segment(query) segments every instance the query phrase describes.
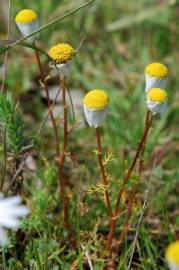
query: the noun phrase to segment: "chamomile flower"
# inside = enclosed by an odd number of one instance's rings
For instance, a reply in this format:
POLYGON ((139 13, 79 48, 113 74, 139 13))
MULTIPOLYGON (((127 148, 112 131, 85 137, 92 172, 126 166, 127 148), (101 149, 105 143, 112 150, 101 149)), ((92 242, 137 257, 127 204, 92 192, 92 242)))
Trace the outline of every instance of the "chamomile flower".
POLYGON ((74 51, 73 47, 68 44, 62 43, 60 43, 52 47, 51 48, 48 53, 52 61, 50 63, 50 67, 57 67, 60 75, 62 77, 68 77, 70 74, 73 60, 74 56, 74 51))
POLYGON ((24 217, 29 213, 29 209, 24 205, 21 205, 21 199, 19 196, 15 196, 8 198, 3 198, 3 196, 4 195, 0 194, 0 244, 3 245, 7 243, 8 241, 8 239, 6 233, 5 228, 12 229, 16 229, 19 227, 20 223, 19 218, 24 217))
POLYGON ((179 270, 179 240, 177 241, 176 241, 172 243, 167 247, 165 255, 167 261, 170 269, 173 270, 179 270))
POLYGON ((147 65, 145 69, 145 74, 146 86, 145 91, 147 92, 149 89, 154 88, 162 88, 162 89, 166 87, 166 85, 168 77, 168 70, 166 66, 160 63, 153 63, 148 65, 147 65))
POLYGON ((146 101, 149 110, 152 112, 157 114, 158 112, 161 116, 166 112, 167 106, 167 94, 165 90, 158 88, 153 88, 149 90, 148 89, 147 96, 147 103, 146 101))
POLYGON ((92 127, 96 128, 102 125, 107 115, 108 111, 109 100, 109 96, 103 91, 98 89, 94 89, 94 90, 89 91, 85 96, 83 100, 84 106, 84 111, 86 119, 90 127, 92 127))
MULTIPOLYGON (((15 18, 16 23, 20 31, 24 37, 27 36, 39 28, 39 24, 38 20, 37 15, 33 10, 29 9, 24 9, 19 12, 18 13, 15 18)), ((28 40, 31 44, 33 42, 36 37, 38 37, 38 34, 37 34, 30 37, 29 36, 28 40)))

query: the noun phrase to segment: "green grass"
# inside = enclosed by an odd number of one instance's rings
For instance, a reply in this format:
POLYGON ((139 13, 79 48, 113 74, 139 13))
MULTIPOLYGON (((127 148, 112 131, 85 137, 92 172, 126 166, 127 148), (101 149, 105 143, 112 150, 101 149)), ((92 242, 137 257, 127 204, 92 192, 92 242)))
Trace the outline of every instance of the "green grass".
MULTIPOLYGON (((165 247, 178 236, 178 208, 179 202, 177 189, 179 177, 178 162, 179 154, 178 150, 179 128, 178 122, 179 102, 178 88, 179 84, 178 48, 177 13, 179 6, 178 1, 171 1, 167 4, 157 6, 156 1, 120 1, 96 0, 91 6, 72 15, 41 33, 38 46, 47 52, 52 45, 58 42, 67 42, 77 48, 82 38, 87 38, 75 59, 75 63, 69 85, 70 90, 76 88, 84 93, 90 89, 97 88, 106 89, 111 99, 109 115, 102 129, 102 141, 105 154, 112 152, 115 158, 107 167, 108 172, 111 176, 112 189, 111 196, 116 199, 126 167, 132 159, 143 129, 146 109, 144 87, 144 69, 147 64, 154 61, 161 61, 169 67, 169 76, 168 89, 169 103, 167 115, 162 119, 156 118, 150 133, 145 155, 145 167, 139 192, 139 196, 142 203, 145 190, 148 183, 155 153, 159 150, 160 159, 155 168, 149 200, 144 216, 135 251, 132 269, 147 270, 158 269, 163 270, 167 268, 164 258, 165 247), (112 28, 114 21, 117 28, 114 32, 112 28)), ((65 163, 65 174, 68 181, 68 194, 70 198, 70 219, 73 226, 73 236, 70 244, 66 233, 63 229, 62 209, 59 200, 57 168, 55 164, 55 150, 52 130, 47 123, 37 140, 35 147, 32 151, 36 167, 35 171, 24 170, 24 199, 31 210, 31 214, 28 219, 22 222, 22 229, 16 233, 11 233, 11 244, 3 251, 0 260, 1 269, 44 269, 62 270, 89 269, 82 245, 88 250, 95 270, 103 269, 105 253, 103 246, 108 230, 108 219, 105 206, 99 193, 87 194, 90 185, 96 184, 99 179, 99 173, 96 155, 91 151, 96 148, 95 131, 87 127, 80 129, 76 129, 71 133, 69 149, 78 160, 78 166, 74 167, 73 161, 69 160, 65 163), (77 241, 73 245, 74 235, 77 241)), ((19 45, 9 51, 8 70, 5 88, 12 93, 15 102, 20 102, 20 111, 28 128, 27 133, 30 139, 36 133, 46 111, 46 107, 40 95, 40 88, 38 80, 39 73, 35 63, 35 58, 32 51, 19 45)), ((41 26, 62 15, 70 8, 77 7, 81 1, 34 1, 14 0, 12 4, 12 19, 11 28, 12 38, 20 38, 20 34, 15 25, 14 18, 16 13, 25 6, 38 11, 41 26)), ((127 269, 130 253, 140 210, 132 218, 131 227, 117 258, 116 269, 127 269)), ((115 235, 117 240, 123 225, 123 219, 120 217, 115 235)), ((48 62, 45 56, 42 56, 45 69, 48 75, 48 62)), ((50 78, 49 83, 53 85, 58 84, 57 78, 50 78)), ((2 149, 0 166, 3 171, 4 157, 2 149)), ((0 64, 4 62, 4 55, 0 55, 0 64)), ((6 177, 7 186, 10 179, 7 170, 6 177)), ((5 36, 5 28, 0 30, 5 36)))

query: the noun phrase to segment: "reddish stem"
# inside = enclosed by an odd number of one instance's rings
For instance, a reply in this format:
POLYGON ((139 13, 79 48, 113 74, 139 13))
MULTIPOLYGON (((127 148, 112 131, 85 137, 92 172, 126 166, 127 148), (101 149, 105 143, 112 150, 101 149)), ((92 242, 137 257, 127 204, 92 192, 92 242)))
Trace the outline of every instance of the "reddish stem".
POLYGON ((62 90, 63 109, 63 132, 63 150, 60 156, 59 157, 59 169, 60 187, 61 199, 62 199, 64 214, 64 224, 66 229, 68 230, 69 228, 68 206, 68 200, 66 196, 65 195, 65 179, 63 171, 63 165, 65 160, 65 156, 67 151, 68 143, 68 129, 67 110, 66 95, 65 78, 62 78, 60 81, 60 86, 62 90))
POLYGON ((105 171, 104 165, 102 159, 102 149, 101 145, 100 132, 99 128, 96 128, 96 135, 97 143, 98 157, 99 165, 101 173, 102 180, 104 185, 105 190, 104 192, 106 204, 110 218, 111 217, 113 216, 112 208, 111 206, 110 199, 108 189, 108 184, 107 177, 105 171))
POLYGON ((129 169, 124 179, 121 190, 118 195, 118 199, 116 204, 116 208, 115 210, 116 214, 118 214, 119 206, 121 197, 125 187, 129 180, 134 168, 136 164, 137 160, 138 159, 144 143, 147 138, 148 132, 151 126, 152 122, 152 116, 150 120, 149 119, 148 127, 147 125, 144 131, 143 135, 139 144, 137 151, 130 168, 129 169))
POLYGON ((117 215, 115 218, 115 215, 112 219, 111 217, 110 223, 110 227, 108 236, 106 244, 106 249, 109 250, 110 250, 110 249, 112 242, 115 231, 116 223, 117 215))
POLYGON ((132 211, 133 202, 135 198, 136 192, 138 185, 139 184, 135 185, 135 186, 131 192, 131 195, 130 195, 128 207, 125 218, 124 227, 120 235, 119 240, 119 244, 117 249, 117 253, 119 253, 119 250, 121 245, 124 240, 127 233, 130 227, 129 225, 129 221, 132 211))
POLYGON ((35 52, 36 58, 40 73, 42 83, 43 83, 44 88, 46 96, 48 107, 48 108, 50 111, 50 116, 54 132, 54 137, 56 146, 56 150, 57 156, 59 156, 60 150, 59 146, 59 142, 58 131, 55 119, 53 113, 51 109, 51 102, 50 100, 48 87, 47 82, 45 77, 43 68, 41 63, 39 54, 37 50, 35 50, 35 52))
POLYGON ((47 102, 49 110, 50 108, 50 113, 51 121, 53 126, 55 143, 56 145, 56 154, 58 158, 59 156, 58 166, 58 170, 60 189, 60 194, 63 205, 64 217, 64 222, 65 228, 68 228, 68 218, 67 203, 67 199, 65 198, 64 185, 64 177, 62 169, 63 167, 63 163, 65 158, 65 154, 67 146, 67 112, 66 103, 65 86, 65 82, 63 79, 60 84, 60 85, 62 89, 63 98, 64 110, 64 145, 63 152, 60 156, 59 138, 58 135, 58 131, 55 119, 53 113, 51 109, 51 103, 49 95, 48 85, 46 81, 43 68, 40 59, 38 51, 35 51, 35 53, 39 69, 40 70, 41 80, 44 86, 47 102))
POLYGON ((118 195, 118 198, 116 203, 115 212, 114 218, 111 219, 110 232, 109 230, 108 238, 106 246, 107 249, 109 250, 114 236, 116 224, 116 220, 119 214, 119 208, 121 197, 125 188, 125 187, 129 180, 134 168, 139 157, 144 143, 146 142, 147 136, 152 123, 152 116, 148 122, 148 125, 146 126, 140 142, 135 155, 132 163, 125 177, 120 191, 118 195))

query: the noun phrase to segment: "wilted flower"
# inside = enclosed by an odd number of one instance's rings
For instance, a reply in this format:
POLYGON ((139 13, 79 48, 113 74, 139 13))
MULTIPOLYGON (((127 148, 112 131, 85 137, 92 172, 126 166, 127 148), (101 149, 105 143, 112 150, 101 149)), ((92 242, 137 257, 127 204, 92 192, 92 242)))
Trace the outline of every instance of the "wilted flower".
POLYGON ((85 95, 85 96, 83 100, 84 106, 84 111, 86 119, 90 127, 92 127, 96 128, 102 125, 107 115, 108 111, 109 98, 107 94, 103 91, 101 90, 95 89, 90 91, 85 95))
POLYGON ((165 90, 158 88, 151 88, 147 93, 147 105, 149 110, 154 113, 158 113, 162 116, 166 111, 167 107, 167 94, 165 90))
POLYGON ((177 241, 176 241, 172 243, 167 247, 165 255, 167 261, 170 269, 173 270, 179 270, 179 240, 177 241))
POLYGON ((70 75, 72 63, 74 56, 74 51, 73 47, 68 44, 60 43, 51 48, 48 53, 50 57, 52 60, 50 64, 50 67, 57 67, 59 71, 60 76, 63 77, 67 77, 70 75))
POLYGON ((162 89, 166 87, 166 85, 168 77, 168 70, 166 66, 160 63, 153 63, 148 65, 147 65, 145 69, 145 74, 146 86, 145 91, 147 92, 149 89, 154 88, 162 88, 162 89))
MULTIPOLYGON (((24 37, 27 36, 39 28, 39 24, 38 20, 37 15, 33 10, 28 9, 24 9, 19 12, 18 13, 15 18, 16 23, 20 31, 24 37)), ((37 34, 30 37, 29 36, 28 40, 31 44, 33 42, 36 37, 38 37, 38 34, 37 34)))
POLYGON ((16 229, 18 228, 20 223, 19 220, 20 217, 24 217, 29 213, 29 209, 24 205, 21 205, 21 198, 18 196, 16 196, 8 198, 3 198, 2 194, 0 194, 1 198, 0 199, 0 244, 4 245, 5 244, 7 243, 8 239, 4 228, 12 229, 16 229))

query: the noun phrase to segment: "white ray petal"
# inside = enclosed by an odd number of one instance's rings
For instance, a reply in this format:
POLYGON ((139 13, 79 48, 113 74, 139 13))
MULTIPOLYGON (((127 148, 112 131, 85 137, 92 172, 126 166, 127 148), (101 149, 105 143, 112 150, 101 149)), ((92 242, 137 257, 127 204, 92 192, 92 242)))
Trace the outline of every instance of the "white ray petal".
POLYGON ((30 211, 29 210, 25 205, 20 205, 22 206, 14 206, 16 207, 12 206, 11 208, 4 209, 6 210, 2 211, 3 215, 8 215, 14 217, 22 217, 28 215, 30 211))
POLYGON ((4 198, 0 200, 0 207, 3 206, 1 207, 8 206, 8 207, 12 205, 17 205, 21 203, 22 199, 18 196, 14 196, 9 198, 4 198))
POLYGON ((15 217, 10 216, 6 215, 5 214, 2 218, 1 216, 0 222, 0 226, 6 227, 7 228, 11 228, 13 229, 18 228, 19 224, 19 220, 15 217))

